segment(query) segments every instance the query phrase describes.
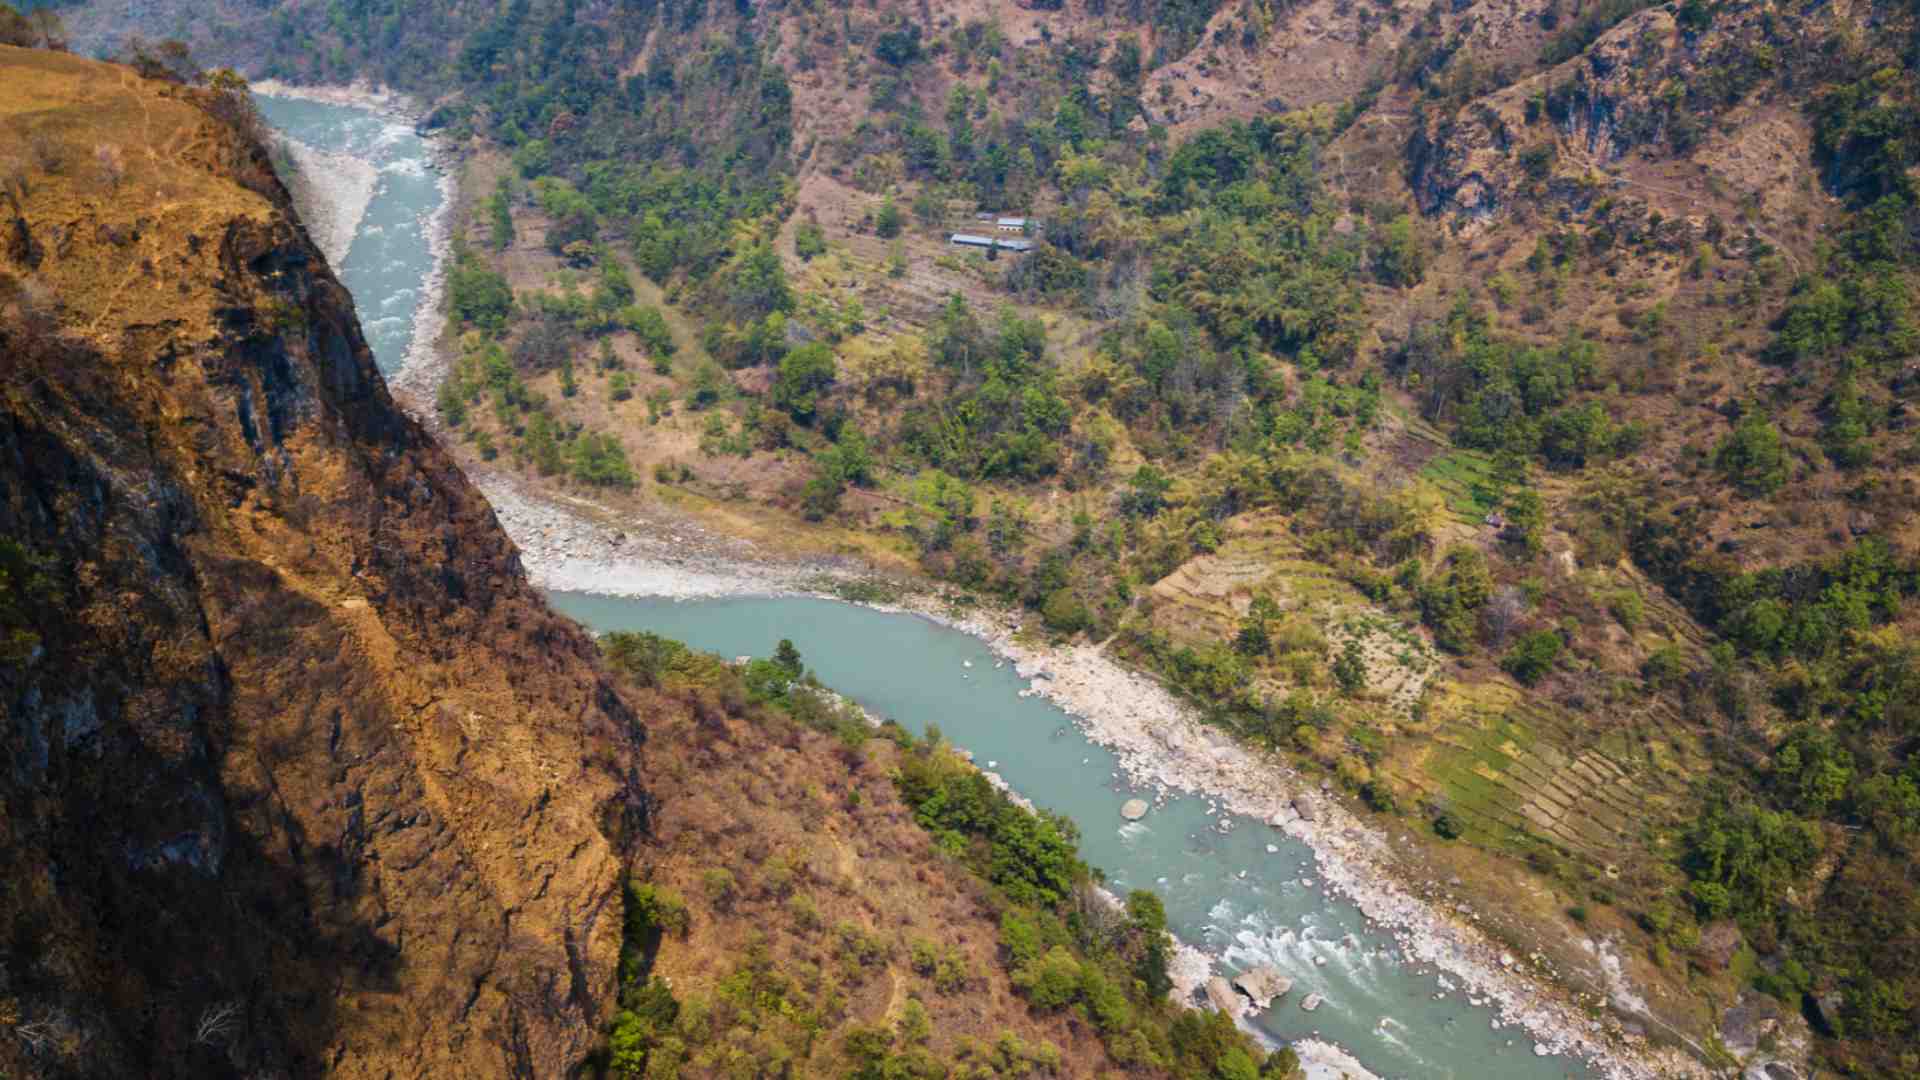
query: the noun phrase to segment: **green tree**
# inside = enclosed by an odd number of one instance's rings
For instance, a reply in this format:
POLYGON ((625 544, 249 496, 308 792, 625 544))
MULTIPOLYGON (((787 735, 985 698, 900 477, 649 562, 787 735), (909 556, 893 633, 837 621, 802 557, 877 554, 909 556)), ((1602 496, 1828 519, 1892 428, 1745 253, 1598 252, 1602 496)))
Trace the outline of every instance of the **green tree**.
POLYGON ((792 678, 797 678, 803 673, 803 662, 800 652, 790 639, 783 638, 778 642, 772 661, 792 678))
POLYGON ((789 413, 797 423, 810 424, 815 416, 820 396, 831 387, 837 377, 837 366, 832 350, 820 342, 811 342, 791 351, 781 360, 772 391, 772 398, 775 405, 789 413))
POLYGON ((26 547, 10 537, 0 536, 0 664, 20 664, 33 656, 39 645, 37 610, 53 593, 52 585, 26 547))
POLYGON ((469 250, 462 250, 457 253, 454 267, 448 276, 448 306, 458 321, 490 333, 498 333, 504 326, 513 306, 513 293, 505 277, 495 271, 469 250))
POLYGON ((1419 284, 1424 276, 1425 257, 1411 218, 1404 214, 1395 218, 1379 230, 1378 241, 1374 256, 1374 267, 1377 278, 1384 284, 1401 287, 1408 287, 1419 284))
POLYGON ((794 236, 795 255, 803 261, 808 261, 827 252, 827 245, 823 230, 816 221, 802 221, 796 226, 794 236))
POLYGON ((656 307, 649 305, 636 305, 625 308, 621 313, 621 320, 636 336, 649 355, 655 358, 670 357, 676 352, 677 346, 663 313, 656 307))
POLYGON ((1756 411, 1749 411, 1715 449, 1714 464, 1735 488, 1748 497, 1764 497, 1778 490, 1787 478, 1788 462, 1778 429, 1756 411))
POLYGON ((902 229, 903 215, 892 197, 888 196, 883 202, 876 216, 875 225, 877 235, 883 238, 892 238, 898 236, 902 229))
POLYGON ((1356 638, 1349 638, 1345 643, 1341 653, 1332 666, 1332 671, 1343 692, 1352 695, 1364 689, 1367 683, 1368 673, 1362 646, 1356 638))
POLYGON ((488 201, 487 208, 489 219, 489 244, 495 251, 502 251, 510 247, 515 237, 515 231, 511 211, 511 185, 508 177, 502 177, 488 201))
POLYGON ((729 297, 735 309, 751 318, 758 318, 775 311, 790 312, 794 305, 794 296, 778 256, 767 243, 752 245, 742 254, 733 274, 729 297))
POLYGON ((1031 813, 1017 807, 1009 807, 1002 812, 993 831, 989 878, 1015 903, 1051 906, 1061 901, 1084 868, 1077 857, 1074 843, 1051 815, 1031 813))
POLYGON ((1540 551, 1545 524, 1544 503, 1539 494, 1529 488, 1512 493, 1507 502, 1507 532, 1528 554, 1536 554, 1540 551))
POLYGON ((1523 635, 1502 659, 1502 667, 1521 683, 1531 686, 1551 671, 1563 648, 1563 642, 1558 633, 1550 630, 1540 630, 1523 635))
POLYGON ((569 455, 572 476, 578 481, 596 486, 630 488, 635 484, 635 477, 621 443, 614 435, 588 432, 575 438, 569 455))

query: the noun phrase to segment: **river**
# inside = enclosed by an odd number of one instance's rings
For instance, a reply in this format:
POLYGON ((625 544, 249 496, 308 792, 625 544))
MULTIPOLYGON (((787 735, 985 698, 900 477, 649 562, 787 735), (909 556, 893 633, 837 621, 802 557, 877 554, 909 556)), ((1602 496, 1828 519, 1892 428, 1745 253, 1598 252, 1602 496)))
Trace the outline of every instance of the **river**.
MULTIPOLYGON (((428 142, 406 121, 357 107, 291 97, 260 95, 255 98, 266 121, 282 134, 325 153, 348 155, 374 167, 373 185, 344 258, 333 269, 355 299, 364 335, 381 371, 390 378, 400 370, 416 338, 416 320, 430 295, 436 267, 429 227, 447 197, 428 142)), ((308 180, 325 191, 340 178, 309 175, 308 180)))
MULTIPOLYGON (((1021 693, 1028 684, 974 637, 921 618, 821 599, 748 597, 691 601, 625 598, 562 592, 550 595, 555 607, 597 630, 648 629, 727 656, 770 653, 779 638, 791 638, 824 682, 917 732, 932 724, 1030 800, 1064 814, 1080 825, 1084 857, 1105 871, 1116 890, 1148 886, 1162 895, 1175 934, 1206 952, 1225 973, 1270 963, 1294 980, 1292 992, 1250 1023, 1274 1042, 1311 1038, 1337 1043, 1379 1076, 1471 1080, 1555 1080, 1599 1075, 1576 1058, 1536 1055, 1534 1036, 1472 1004, 1439 973, 1405 960, 1392 937, 1370 928, 1357 909, 1316 881, 1312 850, 1265 823, 1225 813, 1204 796, 1130 791, 1116 755, 1086 737, 1067 714, 1041 697, 1021 693), (1134 794, 1163 795, 1143 821, 1124 823, 1118 808, 1134 794), (1310 993, 1325 999, 1313 1013, 1300 1008, 1310 993)), ((430 334, 437 251, 432 224, 448 193, 432 164, 431 146, 407 124, 366 108, 281 97, 260 98, 267 121, 312 148, 355 155, 377 167, 378 177, 338 273, 354 297, 378 364, 391 378, 430 334)))

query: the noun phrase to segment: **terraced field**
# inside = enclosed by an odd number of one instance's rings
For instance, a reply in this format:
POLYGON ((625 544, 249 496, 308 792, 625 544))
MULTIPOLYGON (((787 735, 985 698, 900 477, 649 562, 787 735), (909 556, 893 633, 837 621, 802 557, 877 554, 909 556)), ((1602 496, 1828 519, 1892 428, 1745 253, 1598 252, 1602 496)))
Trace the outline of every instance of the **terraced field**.
MULTIPOLYGON (((1329 657, 1338 655, 1349 639, 1359 641, 1369 677, 1364 698, 1402 717, 1410 715, 1438 661, 1424 633, 1379 608, 1323 564, 1308 559, 1290 532, 1287 517, 1271 511, 1240 515, 1225 522, 1226 539, 1215 552, 1194 557, 1152 587, 1155 624, 1175 639, 1192 644, 1233 639, 1256 594, 1269 596, 1284 614, 1297 615, 1312 623, 1326 639, 1329 657)), ((1276 679, 1269 688, 1281 692, 1291 687, 1276 679)))
MULTIPOLYGON (((1369 685, 1346 706, 1388 737, 1386 758, 1378 765, 1413 802, 1448 812, 1476 840, 1520 855, 1550 846, 1600 870, 1636 863, 1684 805, 1688 777, 1701 769, 1698 747, 1670 736, 1684 728, 1679 719, 1637 697, 1595 704, 1579 716, 1496 679, 1458 680, 1441 677, 1445 664, 1420 630, 1373 604, 1326 566, 1306 558, 1282 514, 1261 512, 1228 519, 1220 548, 1189 560, 1152 587, 1155 626, 1186 645, 1231 641, 1258 595, 1270 596, 1285 617, 1304 618, 1326 639, 1326 659, 1338 656, 1349 639, 1360 643, 1369 685)), ((1689 623, 1655 602, 1649 632, 1656 637, 1689 623)), ((1262 674, 1267 690, 1281 695, 1295 686, 1281 670, 1262 674)), ((1472 476, 1476 454, 1457 467, 1459 476, 1472 476)), ((1325 698, 1332 690, 1322 675, 1312 687, 1325 698)))
POLYGON ((1689 773, 1698 771, 1697 748, 1664 737, 1679 727, 1677 718, 1660 716, 1636 704, 1611 724, 1595 726, 1593 714, 1576 717, 1560 709, 1524 699, 1516 690, 1496 683, 1465 685, 1448 680, 1436 683, 1428 730, 1389 766, 1396 778, 1463 824, 1468 831, 1489 844, 1525 849, 1541 838, 1604 869, 1628 862, 1668 827, 1684 802, 1689 773))

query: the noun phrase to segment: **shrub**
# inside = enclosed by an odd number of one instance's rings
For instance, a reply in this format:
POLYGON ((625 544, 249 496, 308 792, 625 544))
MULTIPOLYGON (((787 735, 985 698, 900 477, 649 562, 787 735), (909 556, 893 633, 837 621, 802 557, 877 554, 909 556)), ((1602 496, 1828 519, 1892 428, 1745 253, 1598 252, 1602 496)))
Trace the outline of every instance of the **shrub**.
POLYGON ((894 200, 889 196, 883 202, 877 214, 875 225, 877 235, 883 238, 892 238, 898 236, 902 228, 903 216, 894 200))
POLYGON ((1528 686, 1533 685, 1550 672, 1564 645, 1558 633, 1550 630, 1540 630, 1523 635, 1502 659, 1501 664, 1515 679, 1528 686))
POLYGON ((1394 813, 1398 811, 1397 799, 1385 782, 1377 780, 1370 780, 1360 786, 1360 794, 1363 801, 1373 811, 1385 813, 1394 813))
POLYGON ((1071 634, 1085 630, 1092 625, 1092 614, 1085 603, 1069 588, 1062 587, 1048 595, 1042 606, 1042 620, 1048 628, 1060 633, 1071 634))
POLYGON ((832 350, 820 342, 812 342, 790 351, 781 361, 772 391, 773 404, 788 412, 797 423, 809 424, 814 420, 820 397, 836 382, 837 366, 832 350))
POLYGON ((1653 687, 1664 687, 1678 680, 1687 671, 1684 655, 1678 646, 1670 643, 1655 649, 1641 665, 1642 677, 1653 687))
POLYGON ((827 246, 823 231, 817 223, 805 220, 796 226, 794 237, 795 255, 803 261, 808 261, 827 252, 827 246))
POLYGON ((1778 429, 1755 412, 1749 412, 1717 446, 1714 457, 1715 466, 1741 494, 1756 498, 1772 494, 1784 484, 1788 471, 1787 458, 1778 429))
POLYGON ((735 894, 736 882, 734 875, 726 868, 710 868, 702 874, 702 886, 710 900, 717 906, 723 907, 730 903, 735 894))
POLYGON ((1638 628, 1644 617, 1644 600, 1638 591, 1631 589, 1621 589, 1613 595, 1608 605, 1609 611, 1621 626, 1630 631, 1638 628))
POLYGON ((1332 665, 1333 674, 1343 691, 1349 695, 1359 693, 1367 684, 1368 673, 1362 647, 1357 639, 1349 638, 1344 645, 1341 654, 1332 665))

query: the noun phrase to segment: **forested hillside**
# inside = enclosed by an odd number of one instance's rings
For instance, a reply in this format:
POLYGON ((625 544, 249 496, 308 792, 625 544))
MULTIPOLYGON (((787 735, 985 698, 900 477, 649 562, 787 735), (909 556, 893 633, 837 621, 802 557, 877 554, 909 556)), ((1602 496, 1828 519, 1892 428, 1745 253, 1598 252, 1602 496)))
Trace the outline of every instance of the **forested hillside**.
POLYGON ((660 501, 1030 608, 1053 634, 1086 636, 1158 672, 1236 734, 1323 773, 1385 820, 1422 826, 1427 859, 1502 910, 1515 941, 1546 951, 1655 1035, 1682 1032, 1704 1047, 1737 997, 1813 1037, 1819 1062, 1846 1075, 1894 1077, 1920 1072, 1920 676, 1917 672, 1913 285, 1920 238, 1920 28, 1912 4, 1592 0, 1265 3, 629 4, 518 0, 508 3, 231 3, 206 20, 194 4, 66 9, 83 44, 175 35, 253 75, 322 82, 367 78, 418 93, 466 161, 441 420, 463 452, 640 513, 660 501), (965 250, 947 239, 1016 215, 1032 252, 965 250), (1620 941, 1635 1005, 1572 939, 1620 941))

